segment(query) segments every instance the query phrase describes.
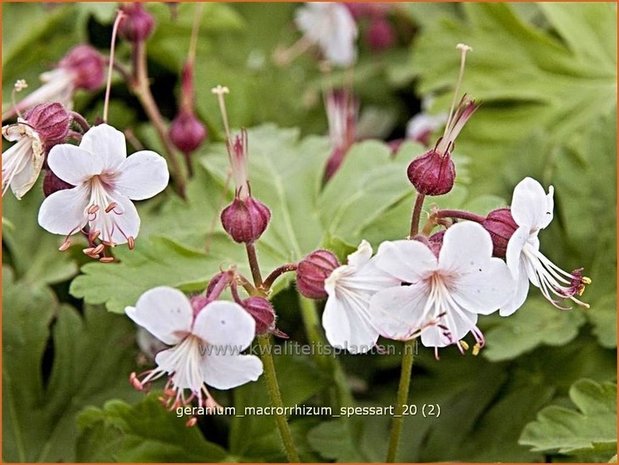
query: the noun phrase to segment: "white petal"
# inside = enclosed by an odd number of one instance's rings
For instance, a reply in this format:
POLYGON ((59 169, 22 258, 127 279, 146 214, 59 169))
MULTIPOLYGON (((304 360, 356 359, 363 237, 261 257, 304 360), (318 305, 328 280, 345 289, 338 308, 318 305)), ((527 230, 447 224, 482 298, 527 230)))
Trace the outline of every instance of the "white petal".
POLYGON ((552 185, 549 189, 549 193, 546 194, 541 184, 537 181, 527 176, 516 186, 514 190, 511 207, 511 213, 516 223, 520 226, 527 226, 532 229, 536 229, 545 228, 553 220, 553 190, 552 185))
POLYGON ((408 286, 394 287, 383 290, 374 295, 370 302, 370 311, 371 319, 381 335, 388 338, 398 340, 408 340, 414 332, 420 329, 433 316, 429 313, 424 316, 424 310, 428 297, 428 288, 423 282, 408 286))
POLYGON ((263 365, 260 359, 253 355, 239 355, 217 354, 217 349, 222 347, 208 347, 207 351, 202 363, 203 380, 209 385, 217 389, 226 390, 245 384, 251 381, 256 381, 263 372, 263 365))
POLYGON ((43 153, 33 151, 31 161, 24 166, 24 169, 16 173, 15 174, 11 182, 11 188, 17 199, 21 199, 33 186, 36 182, 39 176, 45 158, 43 153))
POLYGON ((440 269, 456 273, 465 273, 480 269, 488 260, 492 254, 492 241, 489 233, 479 224, 472 222, 465 222, 456 224, 449 228, 445 233, 442 247, 439 256, 439 265, 440 269))
POLYGON ((358 247, 356 251, 348 255, 347 260, 347 265, 358 269, 363 267, 370 259, 373 251, 371 245, 366 240, 362 240, 358 247))
POLYGON ((437 269, 437 259, 427 246, 418 241, 412 240, 402 240, 400 241, 387 241, 382 243, 379 247, 375 260, 376 266, 383 271, 397 278, 403 282, 413 283, 425 278, 428 274, 437 269))
POLYGON ((101 158, 94 154, 73 145, 67 144, 60 144, 53 147, 48 156, 48 165, 55 175, 67 183, 74 185, 78 185, 85 182, 95 175, 101 174, 104 166, 101 158))
POLYGON ((516 282, 503 261, 497 258, 492 258, 482 267, 465 274, 460 277, 451 293, 454 300, 465 309, 471 312, 486 315, 495 311, 503 304, 510 300, 513 293, 516 282))
POLYGON ((100 239, 104 241, 118 245, 127 243, 129 237, 134 239, 138 236, 141 222, 137 211, 131 200, 117 193, 113 198, 117 206, 108 212, 102 209, 97 212, 94 220, 89 222, 90 228, 101 232, 100 239))
POLYGON ((119 167, 117 175, 114 180, 114 189, 131 199, 136 200, 141 200, 150 198, 164 190, 168 183, 169 179, 169 174, 167 164, 164 158, 152 151, 140 151, 128 157, 119 167))
POLYGON ((192 333, 199 337, 210 345, 214 346, 227 347, 230 352, 236 354, 248 348, 255 336, 255 320, 239 305, 233 302, 223 301, 215 301, 210 303, 198 313, 192 331, 192 333))
POLYGON ((500 309, 499 314, 504 317, 511 315, 523 305, 527 297, 529 288, 529 281, 523 264, 521 265, 522 269, 514 283, 515 289, 514 293, 510 301, 502 305, 500 309))
POLYGON ((521 226, 515 231, 510 239, 509 239, 506 251, 506 263, 513 277, 518 278, 521 268, 521 262, 523 259, 523 250, 530 238, 529 228, 526 226, 521 226))
POLYGON ((188 299, 181 291, 170 287, 161 286, 148 290, 140 296, 135 307, 128 307, 124 310, 132 320, 163 342, 169 345, 177 344, 190 332, 193 316, 193 311, 188 299))
POLYGON ((71 189, 61 190, 54 193, 45 199, 41 205, 38 216, 39 225, 51 233, 64 235, 76 233, 87 223, 87 216, 85 210, 87 206, 89 190, 84 186, 79 186, 71 189))
POLYGON ((330 296, 327 301, 322 318, 322 323, 325 330, 327 339, 332 346, 338 348, 347 350, 352 353, 363 353, 368 351, 375 346, 378 336, 378 332, 372 325, 368 318, 369 300, 340 298, 330 296))
POLYGON ((116 171, 117 167, 127 158, 125 137, 123 133, 106 124, 102 124, 93 127, 84 134, 79 146, 80 148, 89 152, 97 157, 102 165, 105 171, 116 171))

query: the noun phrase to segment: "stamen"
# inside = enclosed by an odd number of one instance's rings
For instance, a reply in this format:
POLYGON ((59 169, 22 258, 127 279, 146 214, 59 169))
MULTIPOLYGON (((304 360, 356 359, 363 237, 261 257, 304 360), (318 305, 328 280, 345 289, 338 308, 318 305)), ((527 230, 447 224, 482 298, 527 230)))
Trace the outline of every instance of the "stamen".
POLYGON ((100 258, 99 261, 103 263, 111 263, 115 261, 115 258, 113 257, 105 256, 100 258))
POLYGON ((462 340, 459 340, 461 341, 458 341, 458 345, 464 350, 466 351, 469 350, 469 345, 466 341, 462 340))
POLYGON ((87 212, 90 214, 95 214, 99 211, 100 207, 97 205, 92 205, 88 208, 87 212))
POLYGON ((88 239, 90 243, 92 243, 97 239, 98 239, 101 233, 101 231, 97 230, 91 230, 88 235, 88 239))
POLYGON ((458 94, 463 77, 466 59, 467 52, 472 51, 471 47, 464 44, 460 43, 456 45, 457 49, 461 51, 460 65, 460 69, 456 86, 454 90, 454 94, 450 110, 446 124, 444 133, 442 137, 446 137, 448 129, 451 125, 454 111, 456 104, 458 94))
POLYGON ((22 114, 20 112, 16 102, 16 93, 20 92, 24 89, 28 87, 26 80, 22 79, 20 79, 15 82, 14 87, 11 94, 11 97, 13 108, 15 112, 19 118, 22 118, 22 114))
POLYGON ((138 377, 134 371, 130 375, 129 379, 130 383, 134 388, 135 389, 139 391, 143 391, 144 389, 144 385, 140 381, 138 377))
POLYGON ((125 16, 122 10, 119 8, 113 27, 111 41, 109 63, 108 72, 105 95, 104 101, 103 116, 103 122, 107 123, 108 112, 112 78, 112 74, 114 63, 114 58, 116 38, 120 22, 125 16))
POLYGON ((72 244, 71 240, 67 237, 58 249, 60 251, 66 251, 72 244))
POLYGON ((189 428, 190 428, 196 425, 197 421, 197 419, 196 417, 192 417, 186 422, 185 426, 189 428))
POLYGON ((227 141, 231 140, 229 124, 228 123, 228 117, 225 104, 224 97, 225 94, 229 94, 229 90, 226 86, 217 85, 216 87, 211 89, 211 92, 216 95, 217 95, 220 111, 222 115, 222 118, 226 135, 227 141))
POLYGON ((473 347, 472 351, 472 355, 475 356, 476 356, 479 354, 482 347, 480 344, 476 343, 473 347))
POLYGON ((128 236, 127 239, 128 248, 131 250, 133 250, 135 247, 135 240, 132 236, 128 236))
POLYGON ((115 202, 112 202, 106 207, 105 212, 108 213, 109 213, 117 207, 119 205, 115 202))

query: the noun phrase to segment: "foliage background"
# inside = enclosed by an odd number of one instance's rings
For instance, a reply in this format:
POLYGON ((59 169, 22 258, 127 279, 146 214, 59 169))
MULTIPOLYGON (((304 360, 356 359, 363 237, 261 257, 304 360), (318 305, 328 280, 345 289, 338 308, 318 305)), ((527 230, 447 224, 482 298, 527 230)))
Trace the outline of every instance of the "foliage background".
MULTIPOLYGON (((242 262, 242 254, 218 229, 209 233, 223 198, 226 162, 220 132, 220 117, 209 89, 219 83, 230 87, 229 110, 232 125, 251 127, 252 184, 257 196, 272 208, 274 220, 258 251, 265 270, 286 260, 297 260, 321 244, 331 246, 343 255, 364 236, 374 243, 406 235, 411 195, 403 172, 409 160, 423 148, 407 142, 393 160, 386 145, 375 140, 356 144, 332 184, 320 190, 320 175, 329 151, 320 91, 326 82, 311 57, 302 57, 284 71, 271 64, 270 54, 277 45, 290 45, 298 36, 292 23, 294 4, 205 4, 197 61, 197 110, 210 129, 210 140, 194 158, 196 173, 184 202, 170 192, 140 206, 143 228, 136 251, 117 250, 121 265, 87 264, 78 246, 63 254, 57 251, 59 239, 44 232, 35 222, 42 194, 36 187, 20 203, 8 194, 3 200, 3 459, 9 461, 284 461, 274 422, 270 417, 204 417, 194 429, 160 407, 154 395, 145 398, 129 389, 128 373, 145 364, 135 344, 135 327, 120 313, 146 289, 161 283, 199 292, 222 263, 242 262)), ((398 4, 389 18, 398 30, 399 46, 377 55, 363 45, 354 77, 368 136, 392 139, 403 136, 406 121, 419 110, 422 99, 432 97, 432 112, 447 108, 458 60, 453 44, 463 41, 473 47, 462 88, 484 103, 458 141, 459 186, 439 204, 485 212, 509 201, 514 184, 528 175, 556 188, 556 220, 542 235, 543 253, 567 270, 584 266, 593 283, 584 294, 592 309, 559 312, 533 292, 525 307, 509 320, 493 317, 482 320, 489 344, 479 357, 462 356, 453 348, 442 351, 440 362, 422 346, 415 361, 411 402, 441 404, 440 418, 411 417, 406 420, 400 456, 402 461, 608 461, 616 450, 616 6, 610 3, 442 4, 398 4)), ((24 77, 31 85, 73 45, 86 40, 107 53, 115 5, 97 3, 56 5, 3 3, 3 101, 8 103, 14 80, 24 77)), ((394 401, 399 373, 399 356, 339 356, 347 378, 343 381, 331 364, 305 356, 278 356, 277 365, 285 402, 323 405, 350 388, 357 406, 388 405, 394 401)), ((383 461, 390 418, 367 415, 349 420, 320 417, 292 418, 291 425, 306 461, 383 461)), ((179 71, 188 45, 194 6, 180 3, 175 21, 164 3, 147 6, 157 19, 157 29, 148 46, 153 91, 167 119, 175 115, 179 71)), ((140 141, 157 150, 158 144, 137 101, 118 78, 113 87, 109 122, 118 128, 131 128, 140 141)), ((300 307, 304 305, 289 282, 279 287, 275 300, 281 328, 300 344, 306 341, 300 307)), ((261 381, 215 396, 224 405, 267 405, 265 389, 261 381)), ((101 115, 102 94, 78 94, 76 109, 93 121, 101 115)), ((120 60, 128 58, 128 45, 120 44, 120 60)), ((340 83, 337 71, 329 79, 340 83)))

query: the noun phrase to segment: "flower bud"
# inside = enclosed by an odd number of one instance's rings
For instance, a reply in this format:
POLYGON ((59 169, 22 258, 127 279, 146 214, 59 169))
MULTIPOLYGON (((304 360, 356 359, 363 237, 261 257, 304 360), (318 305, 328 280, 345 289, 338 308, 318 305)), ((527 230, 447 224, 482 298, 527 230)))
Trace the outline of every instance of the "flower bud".
POLYGON ((233 201, 233 202, 222 211, 220 218, 224 229, 232 238, 235 242, 242 243, 251 243, 257 240, 263 233, 266 229, 269 223, 271 215, 270 211, 266 205, 250 196, 243 200, 237 197, 233 201))
POLYGON ((366 34, 365 39, 371 49, 378 52, 388 49, 394 45, 396 39, 394 31, 388 20, 383 17, 376 17, 372 19, 366 34))
POLYGON ((448 151, 442 155, 434 149, 431 150, 413 160, 409 165, 407 171, 408 178, 415 188, 420 194, 434 196, 446 194, 452 189, 454 184, 456 175, 455 166, 448 151))
POLYGON ((45 172, 45 176, 43 182, 43 188, 44 196, 47 197, 56 192, 60 190, 70 189, 74 187, 74 186, 64 181, 56 176, 51 170, 47 169, 45 172))
POLYGON ((59 63, 59 67, 69 70, 75 76, 73 82, 76 88, 87 90, 95 90, 103 85, 105 78, 105 61, 102 55, 94 48, 88 45, 78 45, 69 51, 59 63))
POLYGON ((330 251, 321 249, 311 253, 299 262, 297 269, 297 289, 303 296, 314 299, 325 299, 327 296, 324 286, 325 279, 328 278, 333 271, 341 265, 336 256, 330 251))
POLYGON ((149 36, 150 36, 154 26, 154 19, 152 15, 146 11, 141 3, 130 3, 123 6, 122 10, 125 15, 119 26, 119 35, 126 40, 133 42, 139 42, 147 40, 149 36))
POLYGON ((170 139, 175 146, 177 148, 186 155, 188 155, 195 151, 202 143, 207 136, 207 132, 205 127, 196 117, 192 112, 181 111, 173 121, 172 121, 169 132, 170 139))
POLYGON ((518 225, 515 222, 511 214, 510 208, 500 208, 490 212, 482 223, 482 225, 490 234, 493 244, 493 255, 500 258, 504 258, 506 254, 507 245, 514 232, 518 229, 518 225))
POLYGON ((48 151, 55 145, 64 142, 68 135, 71 121, 71 116, 60 103, 51 103, 47 104, 40 104, 35 106, 24 115, 24 119, 37 133, 46 151, 48 151))
POLYGON ((271 332, 275 329, 276 314, 272 304, 265 298, 257 296, 252 296, 242 301, 241 304, 245 309, 254 319, 256 323, 256 334, 260 335, 271 332))

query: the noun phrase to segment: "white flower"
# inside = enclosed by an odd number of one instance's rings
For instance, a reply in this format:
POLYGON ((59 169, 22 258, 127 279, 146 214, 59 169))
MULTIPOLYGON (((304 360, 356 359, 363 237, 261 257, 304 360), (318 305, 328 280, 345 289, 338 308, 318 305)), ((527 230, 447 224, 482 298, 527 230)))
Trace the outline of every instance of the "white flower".
POLYGON ((23 195, 29 191, 37 180, 45 159, 43 144, 39 135, 25 120, 18 118, 17 124, 2 127, 2 134, 9 142, 17 141, 17 143, 2 153, 2 195, 4 195, 10 186, 17 199, 21 199, 23 195))
POLYGON ((400 280, 404 285, 380 291, 371 300, 370 310, 381 335, 392 339, 409 340, 421 331, 421 341, 425 346, 438 348, 460 341, 469 331, 473 333, 479 347, 484 346, 484 338, 476 325, 479 314, 486 315, 495 311, 510 298, 514 283, 504 261, 492 257, 492 243, 489 233, 476 223, 468 222, 453 225, 445 233, 442 247, 437 258, 428 247, 419 241, 411 240, 384 242, 379 248, 376 258, 376 266, 400 280))
POLYGON ((328 297, 322 319, 328 341, 333 347, 346 349, 352 353, 360 353, 367 352, 376 344, 379 334, 371 321, 369 310, 370 298, 378 291, 387 287, 399 285, 399 281, 376 268, 375 261, 371 259, 372 249, 368 241, 362 241, 357 251, 348 256, 348 264, 336 268, 325 281, 325 287, 328 297))
POLYGON ((297 10, 295 18, 295 23, 309 41, 318 44, 327 60, 338 66, 349 66, 353 64, 356 58, 355 41, 358 33, 356 24, 348 9, 340 3, 326 2, 312 2, 304 5, 297 10))
POLYGON ((539 249, 540 245, 538 237, 539 231, 547 227, 553 219, 554 200, 553 199, 554 189, 551 185, 547 195, 539 182, 527 176, 515 187, 511 205, 511 214, 518 227, 509 240, 506 252, 506 262, 516 282, 516 291, 512 300, 501 308, 500 315, 505 316, 512 315, 526 300, 530 282, 541 290, 544 297, 559 308, 566 308, 559 306, 554 296, 560 299, 570 299, 580 305, 589 306, 573 296, 582 294, 584 286, 591 281, 582 275, 581 270, 576 270, 571 273, 566 272, 558 267, 541 253, 539 249))
POLYGON ((105 123, 90 129, 85 133, 79 146, 64 144, 54 146, 48 156, 48 165, 57 177, 76 187, 70 189, 57 191, 45 199, 40 208, 38 219, 40 225, 49 232, 69 236, 78 232, 88 225, 90 234, 108 245, 129 243, 131 247, 139 231, 140 219, 131 200, 141 200, 149 198, 160 192, 167 186, 169 175, 165 159, 153 151, 139 151, 127 158, 124 134, 105 123))
POLYGON ((130 318, 164 343, 172 347, 158 353, 155 358, 157 367, 140 380, 133 373, 132 382, 136 388, 141 389, 154 380, 167 375, 169 379, 164 392, 170 407, 188 403, 196 397, 200 406, 215 404, 204 383, 217 389, 230 389, 258 379, 263 370, 262 362, 255 355, 241 355, 240 352, 248 348, 255 336, 255 321, 241 306, 233 302, 215 301, 209 303, 195 314, 189 300, 181 291, 168 287, 158 287, 145 292, 140 296, 135 307, 127 307, 125 311, 130 318), (191 391, 189 397, 185 397, 185 390, 191 391))

